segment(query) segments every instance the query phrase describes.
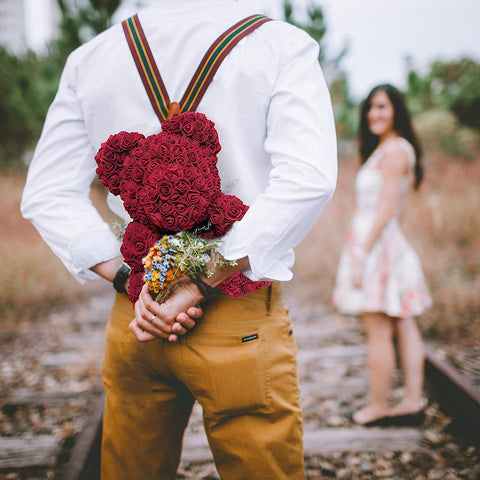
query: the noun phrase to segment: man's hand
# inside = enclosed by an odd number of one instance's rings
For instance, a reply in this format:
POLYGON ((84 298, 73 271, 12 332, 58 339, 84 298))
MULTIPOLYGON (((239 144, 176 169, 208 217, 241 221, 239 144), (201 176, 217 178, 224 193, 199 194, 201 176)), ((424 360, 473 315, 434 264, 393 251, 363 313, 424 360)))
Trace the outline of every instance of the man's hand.
POLYGON ((188 279, 178 283, 170 297, 162 304, 160 304, 153 300, 148 292, 148 288, 145 284, 135 305, 135 316, 129 327, 139 342, 147 342, 159 338, 167 339, 171 342, 177 341, 180 336, 184 335, 195 326, 197 319, 201 318, 203 311, 198 305, 203 298, 199 292, 195 284, 188 279))

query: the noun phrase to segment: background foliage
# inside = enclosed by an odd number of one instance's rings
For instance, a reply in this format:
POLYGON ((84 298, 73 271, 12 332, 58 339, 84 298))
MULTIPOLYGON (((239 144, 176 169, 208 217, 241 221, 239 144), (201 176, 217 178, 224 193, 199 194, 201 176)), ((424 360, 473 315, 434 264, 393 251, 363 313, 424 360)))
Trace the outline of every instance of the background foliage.
MULTIPOLYGON (((0 48, 0 119, 2 126, 0 133, 0 169, 22 169, 40 134, 46 112, 54 96, 65 60, 70 52, 111 25, 112 17, 123 0, 89 0, 81 6, 74 7, 64 0, 57 0, 61 15, 58 38, 52 41, 45 55, 39 56, 31 51, 18 57, 0 48)), ((427 73, 422 75, 415 71, 408 73, 408 88, 405 92, 421 137, 429 149, 441 149, 450 153, 472 159, 479 148, 480 138, 480 65, 472 59, 465 58, 450 62, 435 61, 427 73)), ((295 10, 291 0, 284 0, 284 17, 286 21, 304 30, 319 43, 319 59, 330 87, 338 136, 342 139, 354 139, 357 129, 358 106, 351 98, 347 75, 342 66, 342 61, 349 52, 345 46, 339 53, 331 56, 324 39, 328 29, 322 7, 312 3, 307 11, 307 19, 302 22, 296 19, 295 10)))

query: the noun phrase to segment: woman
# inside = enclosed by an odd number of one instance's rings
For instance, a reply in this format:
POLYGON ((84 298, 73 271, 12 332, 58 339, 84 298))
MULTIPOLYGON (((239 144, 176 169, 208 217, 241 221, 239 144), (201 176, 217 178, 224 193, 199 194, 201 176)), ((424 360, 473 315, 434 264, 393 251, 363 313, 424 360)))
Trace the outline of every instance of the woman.
POLYGON ((388 83, 373 88, 361 107, 359 146, 362 164, 356 179, 356 209, 339 266, 334 293, 334 303, 342 313, 360 314, 365 326, 369 348, 368 359, 370 382, 370 403, 351 415, 353 422, 366 426, 383 425, 418 425, 423 419, 423 378, 424 356, 422 339, 414 317, 420 315, 432 304, 418 258, 401 231, 398 220, 405 195, 410 185, 418 190, 423 174, 420 159, 421 153, 402 94, 388 83), (405 395, 391 410, 388 401, 395 364, 394 334, 397 338, 405 385, 405 395))

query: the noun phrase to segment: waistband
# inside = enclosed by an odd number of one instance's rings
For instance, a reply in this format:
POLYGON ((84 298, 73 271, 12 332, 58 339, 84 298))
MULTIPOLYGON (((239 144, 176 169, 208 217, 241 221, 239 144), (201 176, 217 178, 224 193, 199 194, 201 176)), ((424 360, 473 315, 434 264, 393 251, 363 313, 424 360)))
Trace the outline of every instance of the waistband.
MULTIPOLYGON (((226 315, 232 308, 236 311, 243 310, 247 313, 250 311, 259 313, 262 309, 268 315, 278 313, 284 313, 285 309, 282 296, 282 291, 280 282, 273 282, 271 286, 262 288, 251 293, 247 294, 242 297, 233 298, 221 292, 217 297, 202 305, 204 311, 204 315, 211 313, 220 313, 221 310, 226 315), (261 308, 264 304, 264 310, 261 308)), ((116 293, 112 310, 112 314, 116 316, 128 316, 133 318, 135 314, 133 307, 126 294, 116 293)))

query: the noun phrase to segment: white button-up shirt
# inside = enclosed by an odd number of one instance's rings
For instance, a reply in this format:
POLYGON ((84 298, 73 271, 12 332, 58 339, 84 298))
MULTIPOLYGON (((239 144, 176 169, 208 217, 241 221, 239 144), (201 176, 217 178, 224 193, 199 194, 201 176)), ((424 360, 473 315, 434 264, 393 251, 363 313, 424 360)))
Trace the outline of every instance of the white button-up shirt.
MULTIPOLYGON (((251 269, 244 273, 252 279, 290 280, 294 261, 293 248, 305 237, 332 196, 335 187, 337 170, 335 132, 330 98, 318 61, 318 44, 302 31, 282 21, 272 21, 261 26, 238 44, 222 63, 197 110, 215 122, 222 148, 217 158, 223 192, 237 196, 250 207, 243 219, 235 223, 223 239, 221 251, 226 258, 235 259, 248 256, 251 269)), ((120 242, 90 202, 89 193, 96 167, 94 157, 99 147, 111 134, 121 131, 137 131, 146 135, 160 132, 160 123, 152 108, 130 53, 121 25, 115 25, 72 53, 67 61, 56 96, 50 108, 29 171, 21 208, 66 267, 82 283, 97 277, 89 268, 119 255, 120 242)), ((179 101, 202 57, 217 37, 240 20, 256 12, 233 0, 160 0, 140 13, 139 17, 171 100, 179 101)), ((109 194, 109 207, 128 223, 129 219, 120 199, 109 194)))

